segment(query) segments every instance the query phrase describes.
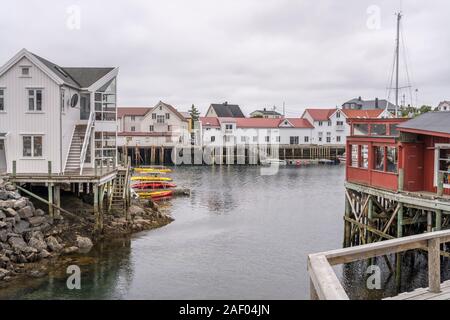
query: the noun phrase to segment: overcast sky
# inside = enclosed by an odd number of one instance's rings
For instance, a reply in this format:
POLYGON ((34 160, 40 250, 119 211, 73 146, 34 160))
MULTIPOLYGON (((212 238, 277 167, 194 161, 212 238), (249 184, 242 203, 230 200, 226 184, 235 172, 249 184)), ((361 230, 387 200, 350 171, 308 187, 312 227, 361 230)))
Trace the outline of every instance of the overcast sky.
MULTIPOLYGON (((246 113, 259 108, 286 105, 287 116, 299 116, 305 107, 334 107, 353 97, 374 98, 385 98, 393 61, 395 38, 395 12, 402 8, 404 15, 403 27, 408 56, 408 66, 413 88, 413 103, 417 102, 415 88, 419 89, 417 96, 418 104, 436 105, 439 101, 450 98, 450 35, 448 18, 450 10, 450 2, 446 0, 403 0, 370 1, 360 0, 239 0, 109 1, 29 1, 15 0, 2 3, 2 17, 0 21, 0 59, 1 65, 23 47, 63 66, 119 66, 119 105, 124 106, 151 106, 162 100, 186 111, 193 102, 203 113, 210 103, 230 102, 239 104, 246 113), (76 24, 78 8, 80 15, 80 24, 76 24)), ((406 70, 402 64, 402 86, 407 84, 406 70)), ((409 102, 409 91, 405 90, 409 102)))

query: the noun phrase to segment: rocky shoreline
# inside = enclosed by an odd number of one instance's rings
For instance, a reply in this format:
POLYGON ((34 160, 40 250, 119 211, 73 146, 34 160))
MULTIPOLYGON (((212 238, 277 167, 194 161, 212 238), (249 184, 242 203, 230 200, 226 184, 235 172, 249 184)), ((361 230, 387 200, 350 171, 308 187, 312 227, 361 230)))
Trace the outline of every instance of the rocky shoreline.
POLYGON ((133 233, 156 228, 169 224, 174 219, 169 215, 162 212, 151 202, 144 203, 136 202, 129 208, 129 222, 125 218, 123 212, 104 215, 104 227, 101 233, 95 231, 95 216, 87 211, 74 217, 63 214, 57 217, 50 217, 43 209, 36 209, 34 203, 28 198, 21 195, 13 184, 4 177, 0 177, 0 287, 4 287, 14 279, 23 276, 43 276, 46 272, 46 265, 52 261, 56 261, 61 257, 76 253, 87 253, 95 243, 104 239, 129 235, 133 233))

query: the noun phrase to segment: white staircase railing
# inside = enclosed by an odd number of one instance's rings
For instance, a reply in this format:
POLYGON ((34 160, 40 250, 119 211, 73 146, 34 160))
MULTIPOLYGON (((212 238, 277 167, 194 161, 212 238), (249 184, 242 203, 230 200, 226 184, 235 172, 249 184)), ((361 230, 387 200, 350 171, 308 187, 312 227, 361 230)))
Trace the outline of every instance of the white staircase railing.
POLYGON ((72 146, 73 138, 75 134, 76 126, 75 124, 72 131, 72 133, 71 138, 69 146, 66 157, 64 164, 63 171, 64 169, 63 174, 66 170, 67 164, 69 157, 72 146))
POLYGON ((80 175, 82 174, 85 161, 86 158, 87 148, 89 146, 90 138, 95 118, 95 112, 91 112, 89 118, 87 126, 83 143, 80 156, 80 175))

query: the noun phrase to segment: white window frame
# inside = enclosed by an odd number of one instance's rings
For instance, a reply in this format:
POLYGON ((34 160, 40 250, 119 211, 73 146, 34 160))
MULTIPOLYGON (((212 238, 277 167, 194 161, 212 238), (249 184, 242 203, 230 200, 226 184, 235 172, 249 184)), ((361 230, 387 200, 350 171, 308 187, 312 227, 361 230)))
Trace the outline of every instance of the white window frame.
POLYGON ((26 88, 27 98, 27 113, 43 113, 44 97, 44 89, 42 88, 36 88, 32 87, 34 88, 26 88), (41 103, 40 110, 37 110, 37 92, 40 91, 41 93, 41 103), (34 97, 33 98, 33 110, 30 110, 30 106, 29 101, 30 97, 34 97), (33 95, 32 96, 30 95, 30 91, 33 91, 33 95))
POLYGON ((25 159, 43 159, 44 149, 44 135, 42 134, 21 134, 22 139, 22 158, 25 159), (31 138, 31 155, 27 157, 24 153, 24 140, 27 136, 31 138), (35 138, 40 136, 41 140, 41 155, 36 156, 34 155, 35 151, 35 138))
MULTIPOLYGON (((435 147, 435 153, 434 176, 434 186, 437 187, 438 172, 439 164, 439 153, 440 149, 450 149, 450 144, 436 144, 435 147)), ((450 184, 444 184, 444 188, 450 189, 450 184)))
POLYGON ((158 124, 164 124, 165 122, 165 116, 163 115, 156 115, 156 119, 158 124))
POLYGON ((20 71, 20 77, 25 78, 31 78, 31 70, 32 66, 30 65, 21 65, 20 67, 19 65, 20 71), (27 69, 28 71, 28 73, 27 74, 23 74, 24 69, 27 69))
POLYGON ((154 125, 149 125, 149 132, 154 132, 154 125))

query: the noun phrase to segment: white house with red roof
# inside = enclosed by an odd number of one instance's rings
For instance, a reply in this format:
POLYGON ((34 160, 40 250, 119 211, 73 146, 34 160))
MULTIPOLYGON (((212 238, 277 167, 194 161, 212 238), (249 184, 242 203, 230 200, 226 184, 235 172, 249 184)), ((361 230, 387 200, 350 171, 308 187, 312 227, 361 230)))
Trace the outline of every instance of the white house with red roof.
POLYGON ((314 127, 312 134, 311 143, 319 145, 345 145, 346 141, 346 137, 350 134, 350 127, 347 123, 347 119, 354 118, 392 118, 392 114, 385 109, 361 110, 330 108, 325 109, 321 108, 307 108, 304 112, 301 118, 308 120, 314 127))
POLYGON ((189 123, 188 119, 175 108, 168 104, 160 101, 153 107, 122 107, 118 108, 118 125, 119 129, 118 138, 118 146, 127 146, 131 147, 140 146, 144 147, 155 146, 162 146, 185 145, 190 144, 189 123))

